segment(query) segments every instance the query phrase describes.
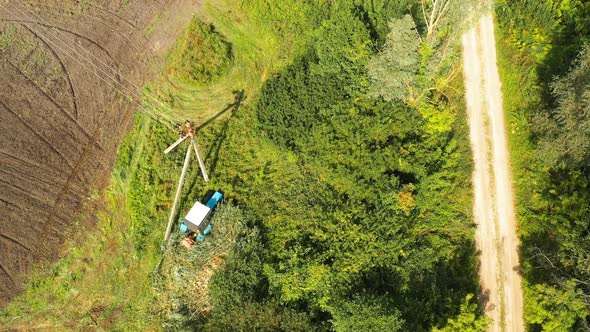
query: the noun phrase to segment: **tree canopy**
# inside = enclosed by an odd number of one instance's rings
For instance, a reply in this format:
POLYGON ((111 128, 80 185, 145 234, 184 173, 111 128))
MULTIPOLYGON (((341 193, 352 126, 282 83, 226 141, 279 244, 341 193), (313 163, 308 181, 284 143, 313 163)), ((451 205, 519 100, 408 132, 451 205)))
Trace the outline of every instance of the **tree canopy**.
POLYGON ((557 104, 556 108, 547 112, 538 114, 534 123, 535 129, 541 137, 539 147, 547 164, 553 167, 561 167, 578 168, 590 164, 590 50, 584 47, 570 72, 563 77, 556 80, 549 86, 557 104))
POLYGON ((389 26, 390 32, 387 37, 383 50, 371 60, 369 72, 369 76, 371 79, 371 95, 382 97, 385 101, 399 100, 406 100, 418 73, 420 66, 420 55, 419 50, 421 43, 420 37, 413 19, 409 14, 403 17, 392 21, 389 26))
MULTIPOLYGON (((293 7, 310 16, 303 20, 291 12, 286 20, 295 24, 277 27, 285 32, 307 27, 312 31, 298 34, 307 41, 293 62, 264 83, 254 102, 230 121, 214 175, 231 189, 260 230, 260 248, 255 255, 238 251, 225 270, 212 279, 212 294, 219 298, 207 326, 226 326, 223 317, 238 317, 230 311, 240 305, 275 314, 277 319, 288 312, 305 313, 305 321, 322 330, 351 331, 379 329, 425 331, 448 325, 448 319, 460 314, 466 297, 477 292, 475 263, 469 180, 470 162, 462 106, 442 97, 452 79, 439 84, 438 77, 448 78, 458 64, 454 55, 459 49, 445 41, 449 34, 437 33, 447 27, 442 19, 427 44, 421 36, 427 29, 422 20, 415 24, 410 15, 421 3, 409 1, 405 7, 390 1, 346 1, 328 4, 318 0, 318 19, 303 3, 293 7), (419 79, 420 102, 406 100, 410 86, 377 81, 377 76, 402 81, 419 79), (440 63, 434 53, 444 57, 448 64, 435 75, 425 76, 426 67, 440 63), (439 47, 450 47, 447 56, 439 47), (380 84, 383 94, 375 93, 380 84)), ((482 314, 471 301, 468 309, 474 326, 481 326, 482 314)), ((266 1, 258 7, 281 15, 281 4, 266 1)), ((248 6, 255 8, 255 1, 249 1, 248 6)))

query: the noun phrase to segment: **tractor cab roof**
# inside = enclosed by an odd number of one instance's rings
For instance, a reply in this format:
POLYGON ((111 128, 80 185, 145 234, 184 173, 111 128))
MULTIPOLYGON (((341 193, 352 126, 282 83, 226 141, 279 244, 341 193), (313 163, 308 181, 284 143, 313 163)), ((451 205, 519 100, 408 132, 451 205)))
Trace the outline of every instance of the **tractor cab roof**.
POLYGON ((197 201, 190 210, 184 219, 184 221, 188 228, 196 232, 205 228, 204 222, 208 216, 211 212, 211 208, 197 201))

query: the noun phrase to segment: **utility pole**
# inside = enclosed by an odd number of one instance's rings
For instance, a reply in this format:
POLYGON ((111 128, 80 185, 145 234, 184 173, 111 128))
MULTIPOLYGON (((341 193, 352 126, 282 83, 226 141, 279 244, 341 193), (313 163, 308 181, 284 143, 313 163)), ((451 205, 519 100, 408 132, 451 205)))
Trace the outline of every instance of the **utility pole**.
POLYGON ((184 163, 180 177, 175 197, 169 219, 164 239, 164 241, 167 241, 170 235, 174 218, 175 217, 178 204, 182 190, 185 177, 187 172, 191 154, 191 146, 189 145, 187 149, 184 163))
POLYGON ((191 154, 191 150, 194 149, 199 165, 201 171, 205 182, 210 181, 203 161, 200 154, 196 140, 195 128, 193 123, 187 120, 186 119, 184 125, 177 125, 179 132, 180 138, 164 151, 167 154, 173 150, 185 140, 189 140, 185 159, 179 181, 173 204, 169 219, 164 238, 164 242, 168 240, 171 232, 179 201, 190 160, 191 154))

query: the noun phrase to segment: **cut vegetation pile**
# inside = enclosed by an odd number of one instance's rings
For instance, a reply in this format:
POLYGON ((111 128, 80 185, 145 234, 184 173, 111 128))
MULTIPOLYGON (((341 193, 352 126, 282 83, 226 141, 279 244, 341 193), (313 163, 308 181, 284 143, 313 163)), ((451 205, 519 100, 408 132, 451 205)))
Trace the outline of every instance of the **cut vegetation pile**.
POLYGON ((172 330, 177 330, 193 326, 205 320, 212 310, 212 306, 209 301, 209 283, 212 275, 221 267, 225 256, 235 248, 237 238, 247 236, 245 219, 241 211, 230 203, 226 203, 218 207, 212 220, 214 231, 205 241, 194 246, 190 251, 178 245, 184 236, 178 231, 174 232, 165 248, 164 257, 154 272, 154 285, 159 298, 159 310, 165 328, 172 330))

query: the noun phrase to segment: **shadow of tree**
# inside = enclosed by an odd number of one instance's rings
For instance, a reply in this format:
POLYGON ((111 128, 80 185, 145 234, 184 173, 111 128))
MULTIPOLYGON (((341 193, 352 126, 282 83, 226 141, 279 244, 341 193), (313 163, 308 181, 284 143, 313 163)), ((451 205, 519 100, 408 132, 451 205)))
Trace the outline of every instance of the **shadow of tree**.
POLYGON ((357 290, 361 289, 371 294, 380 295, 388 294, 394 301, 391 305, 401 312, 407 324, 408 331, 429 331, 436 327, 444 326, 447 322, 447 318, 457 315, 468 294, 478 294, 477 260, 474 241, 465 240, 457 246, 457 254, 452 258, 438 262, 428 268, 377 268, 364 274, 357 286, 350 288, 357 290), (398 272, 407 270, 414 270, 405 276, 398 272))
POLYGON ((552 109, 556 107, 555 100, 551 92, 550 84, 554 81, 556 77, 561 77, 568 73, 578 55, 582 49, 584 44, 590 43, 590 11, 590 7, 587 6, 579 15, 572 15, 561 17, 563 29, 556 29, 550 37, 549 45, 551 45, 550 49, 542 61, 537 68, 537 72, 539 79, 539 84, 543 87, 542 92, 542 99, 547 109, 552 109))

